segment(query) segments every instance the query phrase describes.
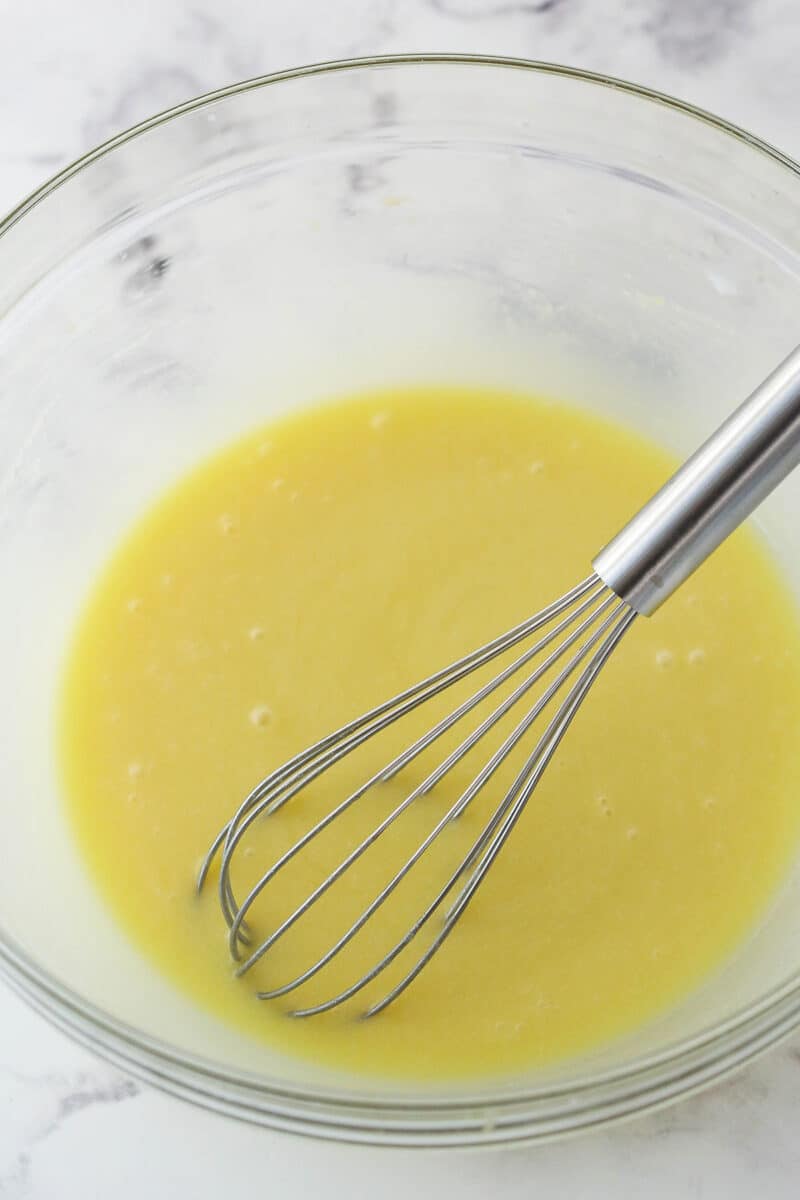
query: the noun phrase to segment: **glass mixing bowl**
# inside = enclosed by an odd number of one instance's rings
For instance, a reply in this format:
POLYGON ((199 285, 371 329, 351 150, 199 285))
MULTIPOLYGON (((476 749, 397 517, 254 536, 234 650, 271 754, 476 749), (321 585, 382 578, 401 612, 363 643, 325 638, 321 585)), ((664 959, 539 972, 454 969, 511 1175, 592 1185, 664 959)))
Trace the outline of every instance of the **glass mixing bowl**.
MULTIPOLYGON (((180 995, 144 961, 109 916, 82 869, 60 802, 53 745, 53 697, 64 645, 90 578, 122 530, 166 483, 220 442, 286 409, 366 386, 437 380, 532 387, 602 410, 684 454, 794 345, 800 331, 800 169, 779 153, 718 119, 631 85, 542 63, 439 56, 349 62, 284 73, 223 90, 162 114, 102 146, 43 186, 0 225, 0 729, 0 802, 5 853, 0 880, 0 962, 9 982, 57 1025, 135 1074, 211 1108, 278 1127, 333 1138, 404 1144, 494 1143, 549 1137, 643 1111, 705 1085, 800 1025, 800 885, 791 879, 753 936, 729 964, 677 1008, 627 1038, 556 1068, 467 1085, 410 1085, 346 1076, 252 1044, 180 995)), ((765 505, 758 518, 793 587, 800 588, 800 478, 794 478, 765 505)))

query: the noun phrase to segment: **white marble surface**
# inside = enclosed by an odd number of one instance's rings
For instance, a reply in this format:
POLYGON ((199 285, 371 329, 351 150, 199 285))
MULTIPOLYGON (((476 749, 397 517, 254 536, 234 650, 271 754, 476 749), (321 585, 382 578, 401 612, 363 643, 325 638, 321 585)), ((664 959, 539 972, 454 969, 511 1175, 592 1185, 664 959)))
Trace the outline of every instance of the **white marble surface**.
MULTIPOLYGON (((442 50, 521 55, 565 62, 635 79, 720 112, 800 158, 800 4, 795 0, 261 0, 141 0, 136 4, 109 4, 101 0, 0 0, 0 210, 10 207, 38 182, 94 143, 160 108, 236 79, 301 63, 371 53, 442 50)), ((520 1197, 676 1200, 686 1197, 783 1199, 800 1195, 800 1145, 794 1119, 800 1094, 800 1037, 709 1093, 625 1127, 554 1146, 488 1155, 421 1155, 305 1142, 216 1118, 133 1082, 65 1039, 0 986, 0 1196, 9 1198, 152 1197, 287 1196, 431 1196, 450 1188, 465 1200, 491 1193, 501 1200, 520 1197)))

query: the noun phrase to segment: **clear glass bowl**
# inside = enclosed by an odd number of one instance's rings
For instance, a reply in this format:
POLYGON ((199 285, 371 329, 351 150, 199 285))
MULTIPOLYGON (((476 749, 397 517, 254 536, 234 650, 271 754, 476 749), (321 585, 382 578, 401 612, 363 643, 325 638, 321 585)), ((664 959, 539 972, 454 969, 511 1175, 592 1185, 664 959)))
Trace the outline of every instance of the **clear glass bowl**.
MULTIPOLYGON (((81 867, 60 803, 53 748, 53 694, 66 638, 91 575, 121 531, 165 483, 221 441, 288 408, 373 384, 442 380, 531 386, 601 409, 684 453, 797 341, 800 306, 800 174, 796 165, 740 130, 685 105, 629 85, 545 64, 439 56, 340 63, 268 77, 215 93, 158 116, 101 147, 42 187, 0 225, 0 728, 0 800, 6 856, 0 879, 0 963, 9 981, 54 1022, 137 1075, 215 1109, 282 1128, 333 1138, 404 1144, 471 1144, 546 1138, 631 1115, 703 1086, 773 1043, 800 1023, 800 885, 792 879, 750 941, 727 967, 677 1009, 626 1039, 556 1069, 458 1087, 397 1085, 324 1070, 254 1045, 197 1009, 151 969, 111 920, 81 867)), ((793 479, 764 507, 759 519, 793 586, 800 588, 799 479, 793 479)))

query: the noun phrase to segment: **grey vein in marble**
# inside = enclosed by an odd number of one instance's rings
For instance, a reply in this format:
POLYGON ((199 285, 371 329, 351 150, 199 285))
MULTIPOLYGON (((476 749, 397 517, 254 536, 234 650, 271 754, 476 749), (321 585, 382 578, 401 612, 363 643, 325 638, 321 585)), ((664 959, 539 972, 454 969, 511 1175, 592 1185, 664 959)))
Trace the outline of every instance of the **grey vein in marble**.
POLYGON ((44 1100, 23 1136, 21 1148, 9 1164, 0 1164, 0 1196, 23 1196, 30 1182, 31 1158, 40 1144, 59 1131, 68 1119, 96 1105, 115 1105, 139 1095, 139 1085, 131 1079, 107 1072, 108 1078, 85 1072, 68 1075, 57 1072, 48 1072, 38 1075, 28 1075, 18 1070, 0 1067, 0 1076, 11 1080, 16 1087, 27 1091, 41 1094, 44 1100))
POLYGON ((730 53, 739 38, 750 31, 755 0, 703 0, 702 4, 694 0, 650 0, 646 7, 650 11, 642 24, 643 31, 651 35, 656 46, 665 60, 682 67, 704 67, 730 53))

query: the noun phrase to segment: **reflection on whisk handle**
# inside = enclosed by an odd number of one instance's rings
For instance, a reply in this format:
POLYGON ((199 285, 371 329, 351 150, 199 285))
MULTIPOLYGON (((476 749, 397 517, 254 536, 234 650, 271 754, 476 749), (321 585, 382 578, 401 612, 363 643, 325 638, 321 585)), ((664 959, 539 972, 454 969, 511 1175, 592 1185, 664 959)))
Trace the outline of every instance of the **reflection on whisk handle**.
POLYGON ((599 577, 641 615, 651 615, 789 473, 800 461, 800 346, 787 357, 602 550, 591 564, 599 577))

